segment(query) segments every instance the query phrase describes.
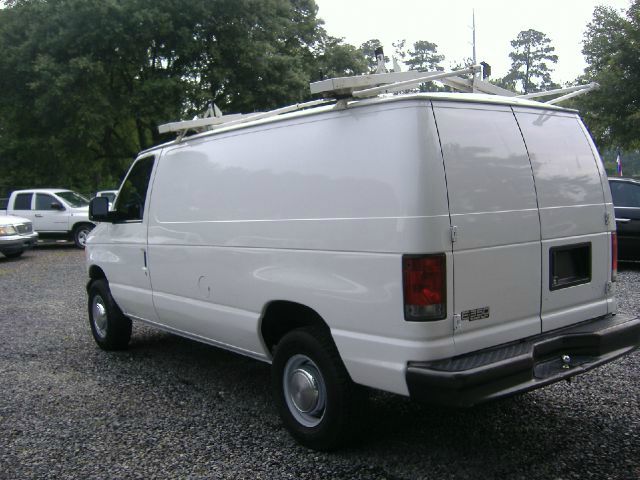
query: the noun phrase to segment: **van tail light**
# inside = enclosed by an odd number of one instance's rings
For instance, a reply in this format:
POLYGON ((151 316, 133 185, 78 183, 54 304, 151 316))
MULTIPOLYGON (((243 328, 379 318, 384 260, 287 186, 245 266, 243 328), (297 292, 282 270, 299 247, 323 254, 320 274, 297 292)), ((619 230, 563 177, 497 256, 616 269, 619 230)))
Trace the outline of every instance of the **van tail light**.
POLYGON ((618 262, 618 248, 617 233, 612 231, 611 238, 611 282, 615 282, 617 278, 618 262))
POLYGON ((402 259, 404 304, 404 313, 406 321, 426 321, 437 320, 446 318, 446 254, 435 254, 433 255, 405 255, 402 259))

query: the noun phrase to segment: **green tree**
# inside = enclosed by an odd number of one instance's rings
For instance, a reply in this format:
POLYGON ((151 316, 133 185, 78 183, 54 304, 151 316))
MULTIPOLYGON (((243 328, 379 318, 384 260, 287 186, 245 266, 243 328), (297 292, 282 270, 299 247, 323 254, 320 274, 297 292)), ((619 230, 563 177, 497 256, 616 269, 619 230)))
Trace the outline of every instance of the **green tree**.
MULTIPOLYGON (((407 51, 407 58, 403 61, 411 70, 428 71, 441 70, 444 68, 439 64, 446 58, 442 55, 437 53, 437 44, 428 41, 420 40, 413 43, 413 50, 407 51)), ((440 91, 444 89, 430 81, 429 83, 421 84, 419 88, 421 92, 434 91, 440 91)))
POLYGON ((583 76, 578 79, 576 83, 596 82, 600 85, 598 89, 576 98, 573 105, 581 110, 586 123, 600 149, 621 147, 626 150, 640 149, 640 59, 637 46, 640 42, 640 1, 635 0, 625 14, 608 7, 595 7, 592 20, 588 25, 584 35, 583 52, 588 65, 583 76))
POLYGON ((332 37, 326 34, 320 42, 321 49, 315 58, 317 73, 310 78, 313 80, 318 80, 322 78, 327 78, 349 76, 363 74, 368 72, 369 66, 368 62, 361 50, 349 44, 344 43, 343 39, 332 37))
POLYGON ((554 53, 555 49, 551 44, 550 39, 543 33, 532 29, 519 32, 517 39, 510 41, 513 51, 509 54, 512 64, 509 72, 503 81, 504 84, 517 84, 523 93, 529 93, 548 89, 556 86, 551 79, 552 68, 547 63, 557 64, 558 58, 554 53))
POLYGON ((359 73, 366 68, 362 55, 355 48, 325 34, 314 0, 16 0, 0 11, 0 90, 0 154, 3 184, 27 186, 66 186, 84 191, 116 185, 137 152, 170 137, 160 137, 156 125, 201 113, 212 100, 225 112, 250 112, 278 107, 310 98, 308 82, 319 78, 321 70, 333 75, 359 73))
POLYGON ((394 53, 396 58, 399 62, 404 62, 408 55, 406 48, 406 39, 402 39, 392 43, 394 49, 394 53))
POLYGON ((413 50, 408 50, 405 62, 408 66, 410 70, 417 70, 424 71, 441 69, 440 63, 445 59, 444 55, 437 54, 437 44, 428 41, 420 40, 413 43, 413 50))
MULTIPOLYGON (((382 45, 379 39, 371 39, 361 44, 359 49, 361 53, 365 58, 368 64, 368 69, 369 73, 374 73, 377 68, 377 61, 375 51, 378 48, 382 45)), ((385 54, 385 62, 389 62, 389 59, 385 54)))

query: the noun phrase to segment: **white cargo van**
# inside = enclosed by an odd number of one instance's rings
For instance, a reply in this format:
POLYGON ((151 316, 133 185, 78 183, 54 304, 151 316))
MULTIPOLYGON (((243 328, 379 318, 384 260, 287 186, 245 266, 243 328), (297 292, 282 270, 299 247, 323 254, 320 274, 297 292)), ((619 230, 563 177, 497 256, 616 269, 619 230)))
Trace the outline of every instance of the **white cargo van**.
POLYGON ((217 128, 141 152, 122 184, 113 212, 103 198, 92 199, 91 216, 100 222, 87 241, 89 320, 95 341, 104 349, 124 349, 130 340, 132 319, 272 364, 274 396, 284 423, 295 439, 312 448, 331 449, 344 440, 363 385, 425 401, 466 406, 540 387, 575 375, 634 351, 640 340, 640 320, 615 314, 616 237, 612 202, 605 172, 592 140, 576 112, 528 100, 483 94, 439 93, 347 98, 292 113, 209 123, 217 128))

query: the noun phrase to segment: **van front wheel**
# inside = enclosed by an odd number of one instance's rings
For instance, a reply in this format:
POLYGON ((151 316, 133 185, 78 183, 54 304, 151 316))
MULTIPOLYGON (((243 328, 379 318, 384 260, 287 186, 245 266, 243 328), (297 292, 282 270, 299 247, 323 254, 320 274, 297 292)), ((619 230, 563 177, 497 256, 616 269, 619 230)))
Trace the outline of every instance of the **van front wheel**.
POLYGON ((105 350, 121 350, 126 349, 130 340, 132 329, 132 324, 130 319, 124 315, 113 299, 107 282, 104 279, 94 280, 89 289, 88 309, 89 317, 89 321, 93 337, 99 347, 105 350))
POLYGON ((272 367, 272 384, 274 397, 284 425, 294 438, 304 446, 318 450, 332 450, 338 447, 350 436, 352 429, 354 401, 359 396, 354 394, 355 386, 350 379, 330 336, 323 329, 312 327, 295 330, 285 335, 276 347, 272 367))

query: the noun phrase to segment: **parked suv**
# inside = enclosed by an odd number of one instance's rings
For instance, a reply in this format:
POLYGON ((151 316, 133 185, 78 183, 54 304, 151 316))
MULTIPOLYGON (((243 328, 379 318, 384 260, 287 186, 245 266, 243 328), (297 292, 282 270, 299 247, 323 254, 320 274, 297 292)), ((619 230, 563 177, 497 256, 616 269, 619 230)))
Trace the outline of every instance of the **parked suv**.
POLYGON ((640 181, 626 178, 608 178, 614 203, 617 229, 618 247, 618 258, 621 260, 636 261, 640 261, 640 181))
POLYGON ((225 117, 184 122, 199 129, 206 121, 217 128, 143 151, 130 169, 111 212, 106 199, 92 199, 91 218, 100 222, 87 241, 89 323, 96 343, 103 349, 124 349, 130 340, 132 320, 271 363, 274 399, 286 428, 300 443, 316 449, 332 449, 347 437, 355 413, 361 409, 361 385, 426 401, 467 406, 537 388, 579 374, 633 351, 640 341, 640 320, 616 314, 615 285, 616 267, 614 210, 604 168, 589 134, 575 111, 522 99, 470 94, 413 94, 361 99, 352 98, 302 111, 223 122, 225 117))

